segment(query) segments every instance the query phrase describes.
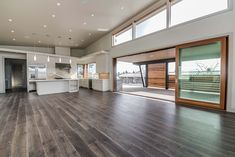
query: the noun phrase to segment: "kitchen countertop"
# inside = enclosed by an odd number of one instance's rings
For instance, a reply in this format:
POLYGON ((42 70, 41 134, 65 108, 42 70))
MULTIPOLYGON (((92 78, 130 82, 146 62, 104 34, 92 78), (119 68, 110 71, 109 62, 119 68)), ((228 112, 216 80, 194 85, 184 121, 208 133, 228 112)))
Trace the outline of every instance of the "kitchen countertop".
POLYGON ((45 80, 29 80, 29 82, 50 82, 63 81, 77 81, 80 79, 47 79, 45 80))
POLYGON ((104 79, 92 78, 83 78, 78 80, 110 80, 108 79, 104 79))

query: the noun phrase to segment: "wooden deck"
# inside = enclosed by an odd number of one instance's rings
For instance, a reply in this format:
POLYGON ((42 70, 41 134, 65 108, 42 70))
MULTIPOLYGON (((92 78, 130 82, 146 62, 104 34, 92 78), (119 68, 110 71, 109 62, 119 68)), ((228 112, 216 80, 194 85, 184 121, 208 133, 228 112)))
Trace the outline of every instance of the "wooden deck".
POLYGON ((12 93, 0 95, 0 157, 7 157, 81 157, 105 156, 110 157, 117 156, 121 157, 136 156, 143 157, 147 156, 158 157, 235 157, 235 114, 213 111, 202 110, 181 106, 177 106, 173 103, 155 100, 150 100, 133 96, 111 93, 104 93, 83 89, 78 93, 68 93, 43 96, 38 96, 32 93, 12 93))

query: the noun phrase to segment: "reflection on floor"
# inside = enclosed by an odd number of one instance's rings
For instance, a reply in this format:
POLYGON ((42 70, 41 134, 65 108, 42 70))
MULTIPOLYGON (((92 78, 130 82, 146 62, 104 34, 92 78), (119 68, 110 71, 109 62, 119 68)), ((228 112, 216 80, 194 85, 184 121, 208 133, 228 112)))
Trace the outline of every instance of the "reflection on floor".
POLYGON ((141 96, 153 98, 165 100, 172 101, 174 102, 175 100, 175 91, 173 90, 168 90, 157 88, 150 88, 152 87, 145 88, 141 85, 123 85, 122 91, 119 91, 123 93, 136 95, 141 96))
POLYGON ((13 88, 11 89, 6 89, 6 93, 20 92, 27 92, 27 89, 25 88, 13 88))
POLYGON ((219 93, 211 92, 205 92, 197 91, 185 90, 181 90, 180 93, 181 98, 193 100, 200 101, 208 102, 218 104, 220 101, 220 95, 219 93))
POLYGON ((172 102, 154 100, 123 94, 117 94, 109 92, 98 92, 93 90, 81 89, 78 93, 65 93, 41 96, 38 96, 34 93, 25 93, 21 92, 17 93, 0 94, 0 156, 3 157, 100 157, 235 157, 235 114, 223 112, 192 108, 181 106, 177 106, 172 102))

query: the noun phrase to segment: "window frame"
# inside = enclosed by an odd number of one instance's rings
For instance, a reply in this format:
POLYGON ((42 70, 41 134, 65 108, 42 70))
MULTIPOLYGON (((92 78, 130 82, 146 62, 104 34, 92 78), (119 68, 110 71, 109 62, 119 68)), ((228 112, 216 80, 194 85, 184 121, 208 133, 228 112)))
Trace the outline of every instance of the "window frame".
POLYGON ((93 75, 96 74, 97 74, 97 66, 96 62, 92 62, 85 65, 87 65, 87 78, 93 78, 93 75), (95 73, 90 74, 92 75, 92 77, 90 77, 89 68, 90 63, 91 64, 95 64, 95 73))
POLYGON ((225 110, 226 108, 226 98, 227 82, 228 76, 227 72, 228 68, 228 45, 229 41, 227 36, 222 36, 224 37, 221 37, 209 39, 193 42, 188 43, 176 46, 176 86, 175 91, 176 89, 176 103, 186 104, 187 105, 191 104, 192 105, 205 107, 214 109, 225 110), (197 46, 206 45, 215 42, 219 42, 217 41, 221 42, 221 63, 220 86, 220 100, 219 105, 215 103, 210 102, 206 102, 197 100, 193 100, 182 98, 180 98, 179 93, 179 70, 180 56, 179 58, 180 49, 185 48, 187 48, 197 46))
POLYGON ((82 66, 83 72, 82 77, 84 80, 85 76, 85 64, 77 64, 77 76, 79 79, 78 67, 81 66, 82 66))
MULTIPOLYGON (((232 7, 233 5, 233 1, 231 0, 227 0, 228 5, 226 9, 222 10, 206 15, 196 18, 174 25, 171 26, 171 1, 174 1, 174 0, 166 0, 170 3, 168 3, 169 17, 168 16, 169 20, 168 18, 169 22, 168 20, 169 24, 169 28, 172 28, 183 25, 190 23, 192 23, 196 21, 201 21, 199 20, 205 19, 209 17, 210 17, 224 13, 228 11, 230 11, 234 8, 232 7)), ((175 1, 174 4, 178 2, 179 2, 184 0, 176 0, 175 1)))
POLYGON ((130 25, 124 28, 120 31, 116 33, 115 32, 112 36, 112 46, 117 46, 124 43, 131 41, 134 39, 133 36, 133 24, 130 25), (123 42, 119 44, 115 45, 115 37, 116 37, 129 30, 132 29, 132 35, 131 40, 129 40, 125 42, 123 42))
POLYGON ((135 29, 135 39, 138 39, 142 37, 147 36, 154 33, 164 30, 168 28, 168 6, 167 1, 166 3, 160 6, 153 11, 147 14, 135 21, 135 27, 134 25, 135 29), (157 30, 148 34, 143 35, 139 37, 136 37, 136 31, 137 25, 142 23, 153 17, 162 11, 165 10, 166 8, 166 28, 159 30, 157 30))

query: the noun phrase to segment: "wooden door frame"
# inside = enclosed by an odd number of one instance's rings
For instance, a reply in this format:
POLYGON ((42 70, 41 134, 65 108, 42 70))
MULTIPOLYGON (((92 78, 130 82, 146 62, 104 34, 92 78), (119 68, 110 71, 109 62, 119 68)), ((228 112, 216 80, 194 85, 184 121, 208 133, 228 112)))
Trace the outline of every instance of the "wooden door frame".
POLYGON ((226 104, 227 84, 227 78, 228 62, 227 58, 228 52, 228 37, 226 36, 224 37, 222 37, 210 39, 199 41, 189 43, 176 46, 176 79, 175 98, 175 102, 178 104, 192 105, 215 109, 224 110, 226 109, 226 104), (196 101, 187 99, 179 98, 179 84, 178 80, 179 72, 178 66, 179 68, 179 49, 184 48, 188 48, 188 47, 204 45, 215 42, 217 42, 220 41, 222 45, 221 46, 221 70, 220 89, 220 101, 219 105, 214 103, 204 102, 200 101, 196 101))

